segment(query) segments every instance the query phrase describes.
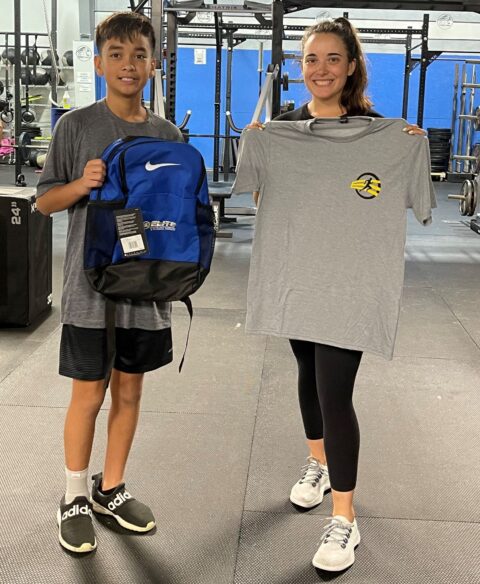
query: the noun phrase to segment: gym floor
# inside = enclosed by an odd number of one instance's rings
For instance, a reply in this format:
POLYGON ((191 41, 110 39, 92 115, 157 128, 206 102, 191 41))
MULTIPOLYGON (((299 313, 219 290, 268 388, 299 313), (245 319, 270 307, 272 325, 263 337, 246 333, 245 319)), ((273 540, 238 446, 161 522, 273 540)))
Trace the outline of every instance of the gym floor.
MULTIPOLYGON (((189 318, 183 306, 175 306, 173 322, 176 359, 172 365, 146 376, 141 418, 126 474, 128 490, 155 510, 158 528, 147 535, 132 535, 106 520, 95 520, 99 549, 83 558, 68 554, 58 544, 55 514, 64 487, 63 422, 69 399, 69 381, 56 375, 60 331, 59 308, 66 223, 65 212, 54 217, 54 307, 50 316, 31 328, 0 330, 0 395, 1 493, 0 584, 126 583, 131 584, 310 584, 329 581, 357 584, 478 584, 480 559, 480 471, 479 442, 480 314, 478 309, 480 274, 480 237, 462 223, 457 204, 446 197, 461 186, 435 182, 439 204, 432 227, 421 228, 409 213, 404 295, 394 361, 365 355, 358 376, 354 398, 362 435, 356 508, 362 540, 353 566, 344 573, 330 575, 313 569, 311 562, 332 504, 330 493, 318 508, 301 514, 287 499, 307 455, 297 401, 295 363, 286 340, 244 335, 247 278, 254 223, 254 217, 242 217, 224 228, 234 233, 232 239, 218 239, 212 271, 203 288, 193 297, 194 317, 184 371, 178 374, 189 318)), ((104 453, 108 397, 98 419, 91 473, 100 471, 104 453)), ((251 204, 248 195, 227 200, 227 207, 251 204)), ((1 168, 0 182, 11 186, 10 168, 8 178, 1 168)), ((355 217, 338 218, 346 227, 355 217)))

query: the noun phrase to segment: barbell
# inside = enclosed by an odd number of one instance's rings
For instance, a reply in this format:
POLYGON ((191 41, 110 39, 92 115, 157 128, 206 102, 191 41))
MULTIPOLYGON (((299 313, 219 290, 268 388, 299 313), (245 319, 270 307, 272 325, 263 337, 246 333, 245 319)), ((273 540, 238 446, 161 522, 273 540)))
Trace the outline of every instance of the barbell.
POLYGON ((449 199, 460 200, 459 209, 462 216, 473 216, 475 213, 478 201, 479 183, 475 180, 468 179, 463 182, 462 186, 461 193, 456 195, 452 194, 447 195, 449 199))
POLYGON ((465 119, 471 121, 473 121, 473 125, 476 132, 480 130, 480 106, 477 106, 473 113, 471 114, 464 114, 457 116, 461 119, 465 119))

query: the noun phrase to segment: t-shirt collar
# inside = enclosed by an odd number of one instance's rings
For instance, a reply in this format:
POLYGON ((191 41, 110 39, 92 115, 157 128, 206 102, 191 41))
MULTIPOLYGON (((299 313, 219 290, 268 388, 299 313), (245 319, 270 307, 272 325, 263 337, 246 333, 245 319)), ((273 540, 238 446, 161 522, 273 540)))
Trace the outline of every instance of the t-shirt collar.
POLYGON ((361 116, 349 117, 343 114, 343 116, 332 118, 313 118, 304 122, 305 133, 311 135, 315 135, 326 140, 337 142, 352 142, 370 133, 375 122, 375 118, 367 116, 361 116), (334 135, 330 132, 335 131, 334 135))

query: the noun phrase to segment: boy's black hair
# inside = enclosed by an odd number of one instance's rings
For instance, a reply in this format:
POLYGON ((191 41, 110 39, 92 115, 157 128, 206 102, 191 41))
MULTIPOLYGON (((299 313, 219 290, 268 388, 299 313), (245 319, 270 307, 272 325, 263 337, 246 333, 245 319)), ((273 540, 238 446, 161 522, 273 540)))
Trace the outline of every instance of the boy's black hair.
POLYGON ((135 12, 127 11, 122 12, 116 12, 111 15, 98 24, 96 28, 96 44, 98 52, 100 53, 105 42, 113 38, 118 38, 122 43, 127 39, 132 42, 137 36, 142 35, 148 39, 153 54, 155 47, 155 34, 150 20, 143 15, 135 12))

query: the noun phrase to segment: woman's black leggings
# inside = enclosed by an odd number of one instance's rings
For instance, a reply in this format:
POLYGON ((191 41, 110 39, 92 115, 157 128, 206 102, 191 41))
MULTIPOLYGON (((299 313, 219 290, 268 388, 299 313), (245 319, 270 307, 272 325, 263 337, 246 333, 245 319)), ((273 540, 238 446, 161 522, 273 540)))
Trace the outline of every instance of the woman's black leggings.
POLYGON ((353 390, 356 376, 363 352, 304 341, 290 340, 291 347, 297 360, 299 373, 298 380, 299 402, 307 439, 314 440, 323 439, 328 464, 331 487, 337 491, 352 491, 356 485, 360 436, 358 423, 352 401, 353 390))

